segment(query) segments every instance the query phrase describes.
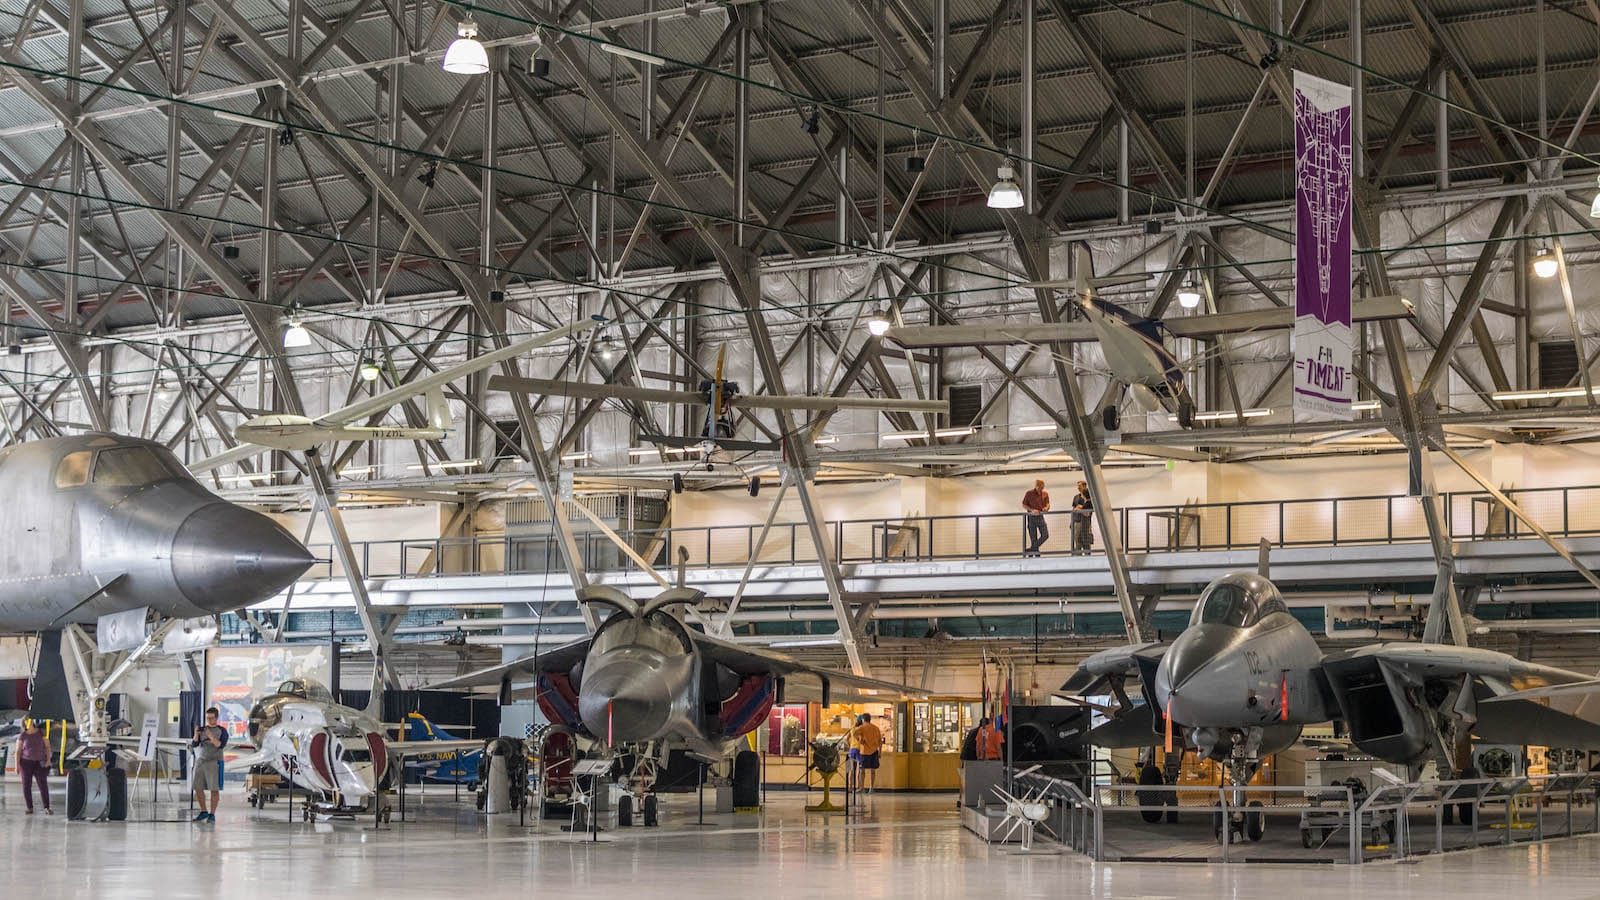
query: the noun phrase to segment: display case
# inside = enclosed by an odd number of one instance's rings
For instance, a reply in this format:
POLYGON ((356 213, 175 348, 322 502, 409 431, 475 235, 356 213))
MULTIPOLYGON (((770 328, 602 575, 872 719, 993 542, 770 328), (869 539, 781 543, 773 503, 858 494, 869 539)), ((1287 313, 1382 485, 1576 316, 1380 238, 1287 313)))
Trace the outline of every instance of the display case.
POLYGON ((911 730, 907 763, 907 786, 915 790, 956 790, 959 786, 960 749, 965 736, 976 724, 982 714, 982 703, 968 698, 935 698, 909 703, 911 730))
POLYGON ((805 758, 807 754, 807 740, 812 731, 808 728, 809 710, 805 704, 774 706, 769 712, 763 733, 757 735, 757 743, 769 756, 805 758))

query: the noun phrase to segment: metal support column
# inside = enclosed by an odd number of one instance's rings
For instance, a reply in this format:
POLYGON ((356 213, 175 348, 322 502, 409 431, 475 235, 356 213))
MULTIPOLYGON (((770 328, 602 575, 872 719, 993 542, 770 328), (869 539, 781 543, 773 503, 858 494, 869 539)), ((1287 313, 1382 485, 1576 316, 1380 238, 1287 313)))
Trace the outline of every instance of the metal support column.
POLYGON ((319 454, 307 453, 307 461, 319 507, 329 528, 330 538, 346 577, 357 613, 371 647, 374 663, 373 692, 379 691, 385 687, 396 687, 399 683, 385 662, 390 639, 373 612, 360 563, 346 530, 337 501, 337 491, 319 454))

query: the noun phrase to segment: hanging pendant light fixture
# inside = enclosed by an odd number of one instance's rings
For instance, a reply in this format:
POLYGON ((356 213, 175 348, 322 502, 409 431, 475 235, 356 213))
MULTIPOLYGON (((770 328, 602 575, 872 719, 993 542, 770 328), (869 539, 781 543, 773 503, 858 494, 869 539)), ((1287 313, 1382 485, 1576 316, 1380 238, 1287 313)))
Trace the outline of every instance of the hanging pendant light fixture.
POLYGON ((467 19, 458 25, 458 38, 449 45, 442 62, 443 70, 452 74, 465 75, 481 75, 487 73, 489 69, 488 55, 485 47, 477 38, 478 30, 474 21, 467 19))
POLYGON ((1015 172, 1010 163, 1001 163, 997 173, 998 179, 989 192, 987 206, 992 209, 1019 209, 1025 204, 1020 186, 1015 182, 1015 172))

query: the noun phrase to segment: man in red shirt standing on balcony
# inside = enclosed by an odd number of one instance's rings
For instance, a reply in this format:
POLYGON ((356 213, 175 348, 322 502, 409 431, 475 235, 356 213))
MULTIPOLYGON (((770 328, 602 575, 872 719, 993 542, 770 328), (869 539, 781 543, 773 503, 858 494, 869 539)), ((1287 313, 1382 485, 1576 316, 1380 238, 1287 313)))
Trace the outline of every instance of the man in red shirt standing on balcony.
POLYGON ((1025 514, 1026 540, 1024 556, 1037 556, 1043 543, 1049 539, 1049 532, 1044 515, 1050 510, 1050 499, 1043 480, 1036 480, 1034 488, 1025 494, 1022 503, 1025 514))

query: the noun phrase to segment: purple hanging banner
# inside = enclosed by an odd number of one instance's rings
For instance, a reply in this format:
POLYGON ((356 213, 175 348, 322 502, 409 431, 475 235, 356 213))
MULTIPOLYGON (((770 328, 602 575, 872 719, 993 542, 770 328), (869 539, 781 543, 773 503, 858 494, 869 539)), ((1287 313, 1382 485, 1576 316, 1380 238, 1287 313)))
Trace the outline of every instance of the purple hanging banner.
POLYGON ((1352 171, 1351 88, 1296 71, 1294 77, 1296 173, 1295 278, 1295 323, 1291 342, 1296 363, 1292 406, 1298 420, 1303 412, 1321 418, 1353 419, 1354 379, 1352 371, 1352 171))

